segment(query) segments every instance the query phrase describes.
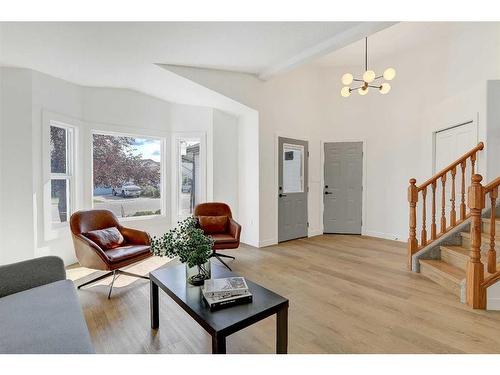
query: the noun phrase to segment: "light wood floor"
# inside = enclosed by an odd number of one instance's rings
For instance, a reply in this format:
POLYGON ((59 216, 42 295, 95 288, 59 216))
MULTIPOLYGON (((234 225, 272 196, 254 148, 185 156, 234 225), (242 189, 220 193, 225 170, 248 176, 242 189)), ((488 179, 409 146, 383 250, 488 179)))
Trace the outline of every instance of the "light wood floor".
MULTIPOLYGON (((403 243, 360 236, 328 235, 292 241, 261 249, 244 246, 228 253, 238 257, 231 264, 234 271, 290 299, 289 322, 289 353, 500 353, 500 312, 472 310, 458 302, 458 298, 420 275, 406 271, 406 249, 403 243)), ((160 329, 156 333, 149 328, 149 286, 147 281, 120 276, 111 301, 106 299, 108 281, 78 292, 93 342, 98 353, 211 353, 211 337, 160 290, 160 329)), ((227 347, 229 353, 274 353, 275 321, 274 316, 229 337, 227 347)), ((130 270, 145 273, 166 263, 165 259, 151 258, 130 270)), ((72 278, 79 278, 88 271, 75 267, 67 271, 72 278)))

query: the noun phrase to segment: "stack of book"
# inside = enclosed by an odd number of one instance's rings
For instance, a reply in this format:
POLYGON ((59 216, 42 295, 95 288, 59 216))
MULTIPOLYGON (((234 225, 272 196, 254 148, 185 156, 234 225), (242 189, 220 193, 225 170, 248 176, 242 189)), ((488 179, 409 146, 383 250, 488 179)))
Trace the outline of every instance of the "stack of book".
POLYGON ((249 290, 245 280, 243 277, 228 277, 230 278, 212 279, 205 280, 204 285, 202 288, 202 292, 204 299, 211 311, 212 311, 231 306, 252 302, 252 295, 249 290))

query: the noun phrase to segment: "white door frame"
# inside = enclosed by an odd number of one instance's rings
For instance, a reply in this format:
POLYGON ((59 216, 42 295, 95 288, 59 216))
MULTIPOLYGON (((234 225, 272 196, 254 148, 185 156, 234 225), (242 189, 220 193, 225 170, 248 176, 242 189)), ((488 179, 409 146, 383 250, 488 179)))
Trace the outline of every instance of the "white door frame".
MULTIPOLYGON (((288 138, 308 142, 308 150, 310 150, 310 146, 311 142, 308 137, 302 136, 295 134, 280 132, 275 132, 274 137, 274 159, 274 187, 275 191, 273 195, 274 197, 274 204, 276 216, 275 225, 275 238, 267 243, 269 241, 262 241, 264 242, 262 246, 267 246, 278 243, 279 223, 279 194, 278 190, 279 180, 279 159, 278 155, 279 151, 279 138, 288 138)), ((309 191, 310 169, 309 157, 307 154, 306 156, 308 172, 308 180, 304 182, 304 188, 307 194, 307 199, 309 199, 309 191)), ((309 205, 307 205, 307 220, 309 223, 309 205)), ((309 232, 309 226, 308 228, 308 237, 312 236, 309 232)))
POLYGON ((366 154, 367 156, 366 147, 366 140, 362 139, 337 139, 333 140, 320 140, 320 156, 321 170, 320 174, 321 178, 320 193, 320 224, 321 232, 324 233, 324 196, 324 187, 325 183, 324 168, 325 161, 324 146, 325 143, 335 143, 358 142, 362 142, 362 153, 363 151, 362 160, 362 174, 363 172, 362 181, 362 216, 361 235, 369 234, 365 232, 366 224, 366 219, 367 183, 367 171, 366 154))

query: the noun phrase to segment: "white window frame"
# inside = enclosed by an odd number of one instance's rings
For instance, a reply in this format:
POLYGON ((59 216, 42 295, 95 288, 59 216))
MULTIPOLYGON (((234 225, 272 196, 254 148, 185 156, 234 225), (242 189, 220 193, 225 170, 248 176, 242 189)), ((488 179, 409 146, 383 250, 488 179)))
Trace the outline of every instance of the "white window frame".
POLYGON ((179 193, 182 187, 182 178, 180 158, 180 141, 193 142, 200 141, 200 170, 201 192, 201 196, 200 198, 203 203, 207 198, 207 163, 206 132, 202 132, 186 133, 180 132, 172 134, 172 183, 171 187, 172 201, 172 223, 185 219, 179 213, 180 206, 179 193))
POLYGON ((58 238, 64 233, 68 231, 69 223, 69 219, 72 213, 76 211, 79 207, 77 181, 78 166, 77 165, 77 152, 79 136, 79 130, 80 124, 78 120, 68 118, 64 116, 48 112, 43 112, 43 132, 42 136, 43 146, 42 148, 43 154, 42 160, 43 164, 43 186, 44 234, 45 240, 50 240, 58 238), (52 173, 51 166, 50 130, 52 126, 62 128, 67 131, 66 157, 67 169, 67 173, 52 173), (68 206, 67 221, 63 223, 53 223, 51 212, 52 208, 51 191, 51 181, 59 179, 66 180, 69 182, 68 206))
POLYGON ((137 133, 137 132, 120 131, 97 129, 91 129, 89 142, 90 148, 90 197, 91 207, 94 208, 94 179, 93 172, 94 168, 93 161, 93 138, 94 134, 106 135, 120 137, 129 137, 145 139, 151 139, 160 141, 160 150, 161 154, 160 161, 160 204, 161 214, 157 215, 148 215, 132 217, 118 217, 120 222, 145 220, 161 218, 167 218, 167 201, 166 178, 166 167, 167 163, 166 154, 166 137, 157 135, 152 135, 147 131, 137 133))

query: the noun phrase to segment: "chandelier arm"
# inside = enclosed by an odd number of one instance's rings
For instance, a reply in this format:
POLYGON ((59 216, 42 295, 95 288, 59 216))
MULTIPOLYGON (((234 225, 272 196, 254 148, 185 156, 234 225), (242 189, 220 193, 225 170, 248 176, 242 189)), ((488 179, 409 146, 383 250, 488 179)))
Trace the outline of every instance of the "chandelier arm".
POLYGON ((367 41, 368 37, 365 37, 365 73, 368 69, 368 57, 367 53, 368 43, 367 41))
POLYGON ((353 81, 360 82, 364 82, 364 80, 362 79, 357 79, 353 78, 353 81))
POLYGON ((349 88, 350 91, 354 91, 359 89, 360 88, 366 87, 364 85, 362 86, 351 88, 349 88))
POLYGON ((368 85, 368 87, 380 89, 383 87, 381 86, 368 85))

